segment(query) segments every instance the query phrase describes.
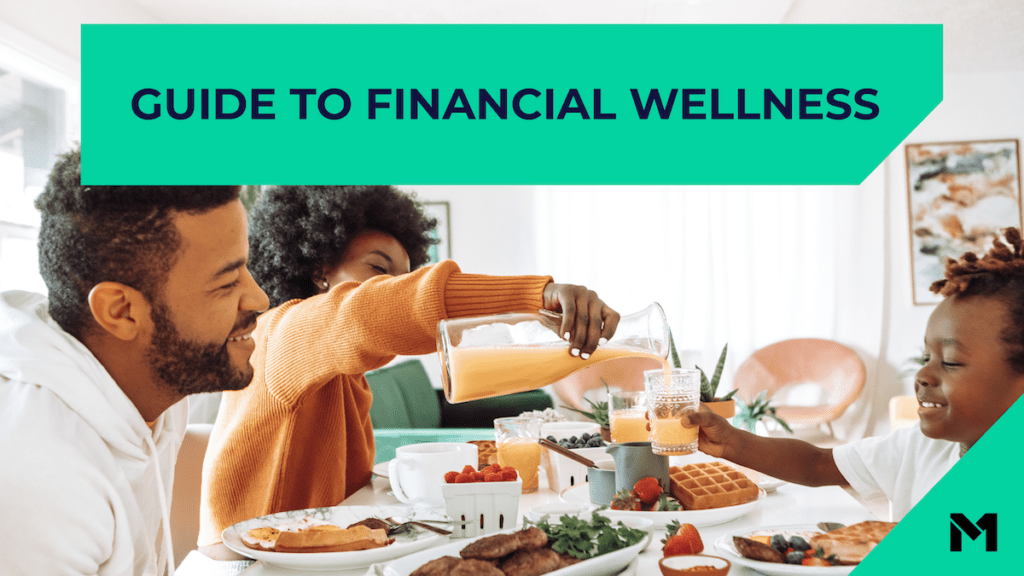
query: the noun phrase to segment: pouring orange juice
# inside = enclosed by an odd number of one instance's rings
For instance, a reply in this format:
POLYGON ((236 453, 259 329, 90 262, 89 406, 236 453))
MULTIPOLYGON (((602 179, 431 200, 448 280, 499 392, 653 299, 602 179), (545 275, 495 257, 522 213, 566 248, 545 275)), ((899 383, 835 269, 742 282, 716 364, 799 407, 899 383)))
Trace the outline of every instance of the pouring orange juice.
POLYGON ((585 360, 568 354, 568 345, 558 333, 559 317, 546 311, 536 314, 512 314, 443 320, 438 325, 438 351, 440 358, 443 388, 448 401, 454 403, 515 393, 544 387, 586 367, 617 358, 628 357, 647 357, 664 364, 668 354, 668 324, 661 306, 654 303, 642 311, 622 317, 613 338, 585 360))

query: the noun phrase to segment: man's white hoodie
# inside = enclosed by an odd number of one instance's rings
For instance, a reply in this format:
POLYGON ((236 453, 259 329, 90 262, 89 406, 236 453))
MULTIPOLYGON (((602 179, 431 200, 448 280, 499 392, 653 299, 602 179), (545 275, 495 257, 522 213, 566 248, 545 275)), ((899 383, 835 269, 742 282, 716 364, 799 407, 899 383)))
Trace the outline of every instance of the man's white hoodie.
POLYGON ((182 401, 164 412, 150 428, 135 407, 95 357, 80 341, 63 331, 48 315, 46 298, 25 292, 0 292, 0 518, 5 529, 0 541, 0 574, 93 575, 161 575, 174 573, 169 518, 174 463, 187 425, 187 403, 182 401))

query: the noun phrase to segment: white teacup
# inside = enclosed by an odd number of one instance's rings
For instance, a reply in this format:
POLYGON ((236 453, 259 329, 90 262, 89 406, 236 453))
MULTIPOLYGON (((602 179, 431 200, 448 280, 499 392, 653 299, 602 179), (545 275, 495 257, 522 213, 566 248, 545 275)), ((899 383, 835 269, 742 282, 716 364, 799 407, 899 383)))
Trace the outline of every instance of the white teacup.
POLYGON ((467 464, 475 469, 478 463, 477 445, 467 443, 437 442, 407 445, 397 448, 395 457, 389 464, 389 480, 395 496, 402 502, 428 507, 443 507, 445 503, 441 490, 446 472, 453 471, 461 472, 467 464))

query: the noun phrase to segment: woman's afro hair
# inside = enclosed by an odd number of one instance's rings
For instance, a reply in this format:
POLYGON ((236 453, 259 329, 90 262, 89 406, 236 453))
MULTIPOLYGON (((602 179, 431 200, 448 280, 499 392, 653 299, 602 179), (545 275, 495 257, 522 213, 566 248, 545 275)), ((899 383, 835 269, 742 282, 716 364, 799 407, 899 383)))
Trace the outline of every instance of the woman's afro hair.
POLYGON ((391 186, 279 186, 265 189, 260 199, 253 205, 250 216, 250 269, 255 279, 268 294, 272 307, 293 299, 304 299, 317 293, 313 277, 324 269, 337 263, 352 240, 363 231, 374 230, 389 234, 399 242, 409 255, 411 268, 415 269, 428 262, 428 248, 437 242, 431 235, 437 224, 437 220, 424 214, 422 205, 413 194, 407 194, 391 186))

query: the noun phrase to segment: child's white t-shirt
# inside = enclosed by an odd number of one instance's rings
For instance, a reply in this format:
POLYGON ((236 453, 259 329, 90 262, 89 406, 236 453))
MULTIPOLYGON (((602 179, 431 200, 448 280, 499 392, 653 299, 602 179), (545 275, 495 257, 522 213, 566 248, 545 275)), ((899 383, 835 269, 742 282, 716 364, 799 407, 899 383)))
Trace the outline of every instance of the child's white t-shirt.
POLYGON ((884 496, 891 501, 892 521, 899 521, 942 477, 959 459, 960 444, 948 441, 931 439, 923 435, 918 425, 897 430, 885 436, 870 437, 833 448, 833 456, 839 470, 850 485, 867 501, 884 496))

